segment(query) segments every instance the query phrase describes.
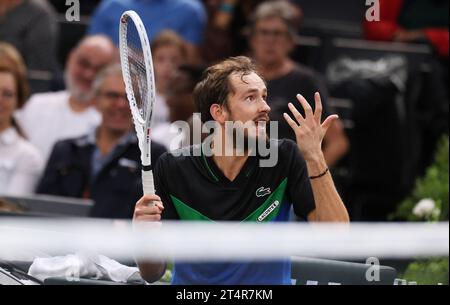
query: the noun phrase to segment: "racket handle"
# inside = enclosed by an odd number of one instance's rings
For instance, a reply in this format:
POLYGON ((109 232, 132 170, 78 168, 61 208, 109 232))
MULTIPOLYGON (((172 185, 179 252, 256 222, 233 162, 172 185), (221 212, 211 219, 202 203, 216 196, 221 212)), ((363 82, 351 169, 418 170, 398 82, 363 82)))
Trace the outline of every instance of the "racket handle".
POLYGON ((153 194, 155 194, 154 182, 152 170, 148 170, 150 171, 142 171, 142 179, 143 189, 144 195, 153 194))

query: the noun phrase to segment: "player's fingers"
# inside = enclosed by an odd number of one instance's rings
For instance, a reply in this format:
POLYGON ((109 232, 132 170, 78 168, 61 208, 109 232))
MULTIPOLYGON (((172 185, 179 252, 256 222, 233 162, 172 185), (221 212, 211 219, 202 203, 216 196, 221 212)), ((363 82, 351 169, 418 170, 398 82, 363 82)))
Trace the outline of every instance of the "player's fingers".
POLYGON ((288 107, 296 120, 298 124, 303 125, 305 121, 305 119, 300 113, 297 109, 292 103, 288 103, 288 107))
POLYGON ((159 214, 155 214, 153 215, 140 215, 135 217, 134 220, 137 221, 151 221, 153 222, 162 220, 161 219, 161 215, 159 214))
MULTIPOLYGON (((145 195, 139 199, 139 201, 135 204, 138 206, 144 205, 148 205, 153 202, 161 202, 161 198, 155 194, 147 194, 149 195, 145 195)), ((161 204, 162 206, 162 203, 161 204)))
POLYGON ((339 118, 338 115, 334 114, 327 117, 325 121, 323 122, 322 126, 324 130, 325 134, 329 128, 333 123, 334 122, 339 118))
POLYGON ((290 126, 294 131, 295 133, 298 127, 299 127, 290 116, 286 113, 283 114, 283 115, 285 119, 290 126))
POLYGON ((135 215, 139 216, 142 215, 149 215, 160 214, 162 213, 162 209, 159 207, 155 205, 156 206, 142 206, 136 207, 135 211, 135 215))
POLYGON ((319 92, 316 92, 314 96, 315 102, 315 109, 314 116, 317 122, 320 124, 321 122, 322 108, 323 110, 321 98, 319 92))
POLYGON ((158 207, 162 212, 164 209, 164 205, 163 207, 162 201, 157 201, 155 202, 154 203, 156 207, 158 207))
POLYGON ((307 101, 301 94, 297 94, 297 96, 296 96, 298 100, 302 106, 305 112, 305 119, 307 119, 313 117, 313 113, 312 108, 307 101))

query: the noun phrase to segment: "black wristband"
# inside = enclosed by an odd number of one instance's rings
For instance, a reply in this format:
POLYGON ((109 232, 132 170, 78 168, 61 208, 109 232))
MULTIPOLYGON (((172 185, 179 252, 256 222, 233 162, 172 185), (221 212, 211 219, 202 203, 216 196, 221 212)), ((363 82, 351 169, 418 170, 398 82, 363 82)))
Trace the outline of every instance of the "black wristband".
POLYGON ((325 175, 329 170, 328 166, 325 171, 322 173, 316 176, 311 176, 308 178, 312 180, 313 179, 319 178, 325 175))

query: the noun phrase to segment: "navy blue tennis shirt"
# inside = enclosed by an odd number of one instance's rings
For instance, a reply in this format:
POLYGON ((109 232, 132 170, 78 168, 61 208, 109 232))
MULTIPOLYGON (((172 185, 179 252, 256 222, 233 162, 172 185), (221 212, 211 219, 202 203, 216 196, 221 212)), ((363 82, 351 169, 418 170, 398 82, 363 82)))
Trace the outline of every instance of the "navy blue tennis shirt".
MULTIPOLYGON (((250 156, 236 178, 231 182, 216 165, 212 157, 207 157, 204 153, 204 144, 188 147, 180 154, 165 153, 160 158, 154 170, 156 192, 161 198, 165 208, 162 215, 163 220, 200 221, 224 221, 272 223, 289 221, 289 212, 292 205, 297 216, 306 219, 309 213, 316 208, 305 162, 296 143, 290 140, 270 140, 270 145, 275 145, 279 154, 277 164, 272 167, 260 167, 260 156, 250 156)), ((172 284, 291 284, 291 265, 289 257, 280 261, 252 262, 251 258, 245 262, 199 262, 195 263, 175 262, 172 284)))

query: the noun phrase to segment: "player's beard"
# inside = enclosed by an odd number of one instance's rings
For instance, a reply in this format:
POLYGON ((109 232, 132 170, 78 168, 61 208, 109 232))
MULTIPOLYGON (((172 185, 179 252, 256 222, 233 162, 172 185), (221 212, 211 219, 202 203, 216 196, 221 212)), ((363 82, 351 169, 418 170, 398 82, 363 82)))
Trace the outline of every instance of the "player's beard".
MULTIPOLYGON (((231 142, 235 150, 243 152, 244 154, 248 154, 252 151, 256 152, 260 144, 257 142, 262 141, 267 142, 269 138, 267 132, 263 134, 265 135, 259 134, 258 123, 251 121, 246 127, 244 123, 238 128, 234 128, 231 130, 225 130, 226 136, 231 142), (255 128, 255 134, 249 135, 249 125, 251 129, 255 128), (244 143, 238 143, 237 138, 242 138, 244 143)), ((237 123, 235 122, 231 116, 232 122, 237 123)))
POLYGON ((92 100, 94 96, 94 92, 93 89, 89 90, 88 91, 84 90, 78 86, 70 74, 71 73, 65 72, 64 77, 67 89, 72 97, 76 100, 83 103, 88 103, 92 100))

